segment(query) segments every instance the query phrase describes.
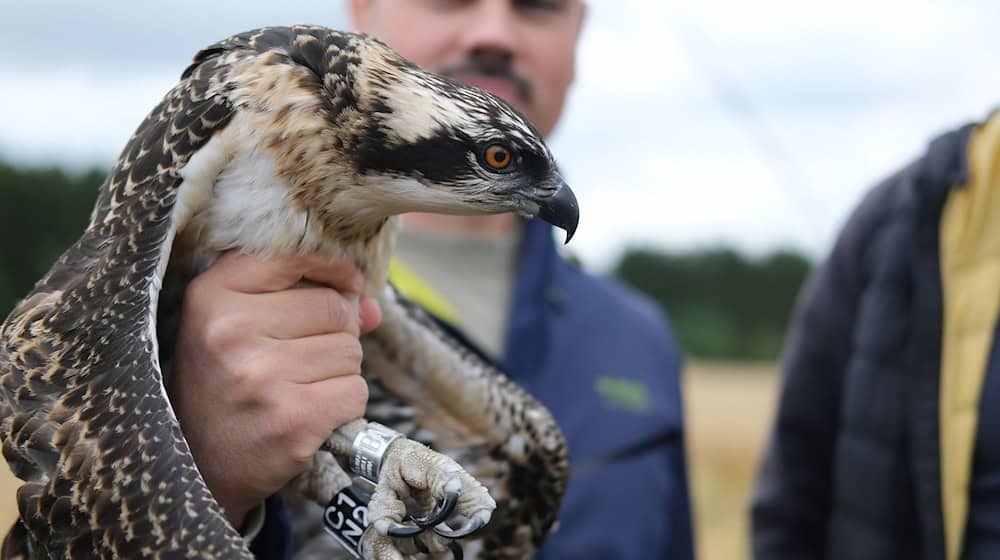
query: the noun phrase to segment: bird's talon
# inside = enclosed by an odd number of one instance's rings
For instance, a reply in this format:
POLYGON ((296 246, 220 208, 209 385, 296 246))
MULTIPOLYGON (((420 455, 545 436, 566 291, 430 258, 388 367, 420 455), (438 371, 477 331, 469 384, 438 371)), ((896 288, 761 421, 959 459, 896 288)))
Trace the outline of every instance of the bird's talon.
POLYGON ((447 493, 445 494, 458 493, 463 485, 461 479, 457 477, 450 479, 444 486, 443 490, 447 493))
POLYGON ((434 532, 443 537, 450 539, 459 539, 471 535, 487 524, 481 519, 476 517, 467 522, 463 527, 455 530, 450 529, 446 524, 440 524, 432 528, 434 532))
POLYGON ((396 523, 391 523, 388 527, 385 534, 391 537, 400 538, 407 538, 414 537, 425 531, 425 529, 421 527, 404 525, 396 523))
POLYGON ((434 512, 423 518, 414 518, 416 525, 422 528, 432 527, 444 522, 451 516, 458 502, 458 492, 447 492, 445 499, 441 506, 434 512))

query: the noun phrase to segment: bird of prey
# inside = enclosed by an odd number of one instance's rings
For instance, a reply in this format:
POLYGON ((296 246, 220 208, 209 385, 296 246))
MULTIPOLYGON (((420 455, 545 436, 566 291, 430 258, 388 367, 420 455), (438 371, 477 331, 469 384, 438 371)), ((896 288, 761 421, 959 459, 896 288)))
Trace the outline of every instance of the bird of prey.
MULTIPOLYGON (((564 437, 549 412, 523 390, 443 333, 434 322, 387 287, 386 274, 399 214, 412 211, 470 214, 513 212, 544 219, 572 234, 579 216, 576 202, 537 131, 510 106, 485 92, 424 72, 373 38, 311 26, 265 28, 232 36, 199 52, 176 85, 137 128, 102 188, 87 228, 0 327, 0 431, 5 459, 23 483, 17 494, 20 517, 4 541, 3 557, 251 558, 244 539, 229 523, 199 474, 165 390, 185 284, 223 252, 234 249, 261 256, 312 254, 351 259, 366 275, 365 292, 380 300, 383 323, 363 340, 365 374, 380 394, 368 413, 414 437, 387 438, 361 546, 364 557, 384 559, 445 550, 455 542, 436 535, 412 543, 412 521, 452 514, 451 522, 433 527, 444 537, 462 536, 493 520, 475 535, 474 553, 485 558, 527 558, 553 524, 569 472, 564 437), (414 439, 422 440, 458 459, 432 450, 414 439)), ((336 430, 293 490, 324 505, 349 481, 342 467, 359 457, 358 439, 376 428, 360 418, 336 430)))

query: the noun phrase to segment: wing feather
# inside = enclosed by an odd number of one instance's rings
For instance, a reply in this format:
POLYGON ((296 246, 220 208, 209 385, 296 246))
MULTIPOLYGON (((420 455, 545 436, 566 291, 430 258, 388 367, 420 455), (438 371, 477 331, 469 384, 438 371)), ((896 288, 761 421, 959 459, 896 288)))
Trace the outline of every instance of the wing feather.
POLYGON ((228 523, 200 476, 166 396, 157 355, 155 308, 162 274, 176 227, 172 210, 183 180, 179 172, 195 151, 226 125, 234 111, 222 95, 213 93, 219 61, 214 56, 193 67, 136 131, 101 191, 88 229, 15 309, 0 328, 0 430, 5 456, 17 476, 28 482, 17 491, 21 523, 12 531, 4 554, 73 557, 147 557, 144 545, 164 556, 250 557, 242 538, 228 523))

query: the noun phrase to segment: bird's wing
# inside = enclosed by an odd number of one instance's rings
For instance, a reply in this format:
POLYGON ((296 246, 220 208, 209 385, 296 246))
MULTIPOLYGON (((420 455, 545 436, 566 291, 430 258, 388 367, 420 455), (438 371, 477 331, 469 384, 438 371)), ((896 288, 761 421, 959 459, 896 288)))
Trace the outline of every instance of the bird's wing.
MULTIPOLYGON (((561 431, 548 410, 526 391, 448 334, 418 306, 406 300, 391 288, 387 288, 385 296, 381 298, 383 320, 379 328, 363 338, 365 354, 364 372, 372 376, 410 409, 413 431, 408 435, 454 457, 478 480, 487 485, 498 506, 484 545, 491 551, 519 548, 529 552, 538 546, 555 521, 569 474, 568 451, 561 431)), ((370 402, 366 417, 379 420, 381 402, 370 402)), ((393 424, 400 418, 385 418, 386 423, 393 424)), ((381 413, 393 414, 384 405, 381 413)))
POLYGON ((217 52, 205 52, 137 129, 101 191, 88 229, 15 309, 0 328, 0 430, 5 456, 16 475, 27 482, 17 491, 21 519, 38 556, 91 557, 95 556, 138 557, 180 556, 188 552, 197 557, 250 557, 241 537, 230 527, 199 474, 167 397, 158 360, 156 310, 160 284, 177 224, 174 210, 185 164, 231 117, 233 109, 223 97, 212 93, 217 84, 209 78, 217 52))

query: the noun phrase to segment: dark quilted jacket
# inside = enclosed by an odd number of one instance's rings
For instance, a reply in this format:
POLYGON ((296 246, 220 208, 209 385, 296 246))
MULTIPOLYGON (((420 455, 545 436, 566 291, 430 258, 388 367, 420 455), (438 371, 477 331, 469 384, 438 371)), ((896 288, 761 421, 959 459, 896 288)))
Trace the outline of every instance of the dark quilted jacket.
POLYGON ((938 396, 942 318, 942 302, 938 246, 939 219, 950 187, 964 182, 970 125, 936 139, 922 157, 872 190, 851 217, 829 257, 803 290, 786 347, 779 409, 752 503, 752 545, 756 559, 944 559, 938 438, 938 396))

